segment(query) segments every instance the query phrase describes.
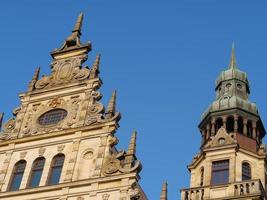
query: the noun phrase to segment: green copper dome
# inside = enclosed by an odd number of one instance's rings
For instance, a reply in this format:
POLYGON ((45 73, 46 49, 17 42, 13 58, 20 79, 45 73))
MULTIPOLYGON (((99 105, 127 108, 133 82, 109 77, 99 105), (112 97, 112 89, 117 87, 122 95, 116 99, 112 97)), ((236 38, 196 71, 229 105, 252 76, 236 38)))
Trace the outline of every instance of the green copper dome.
POLYGON ((202 119, 206 117, 210 113, 227 110, 234 109, 240 109, 246 112, 248 112, 254 115, 258 115, 258 111, 255 103, 249 102, 248 96, 250 92, 249 87, 249 82, 246 73, 238 69, 237 67, 235 54, 234 47, 232 47, 232 51, 230 64, 228 69, 222 72, 219 76, 216 81, 216 99, 208 108, 202 115, 202 119))

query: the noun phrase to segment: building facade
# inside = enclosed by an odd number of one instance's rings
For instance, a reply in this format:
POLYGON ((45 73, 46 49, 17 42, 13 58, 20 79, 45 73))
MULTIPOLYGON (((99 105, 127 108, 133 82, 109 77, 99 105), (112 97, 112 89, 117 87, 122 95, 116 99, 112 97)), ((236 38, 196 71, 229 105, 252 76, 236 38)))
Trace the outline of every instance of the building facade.
POLYGON ((266 198, 266 149, 264 144, 262 144, 262 139, 266 133, 255 103, 249 101, 250 88, 246 73, 241 71, 237 67, 234 49, 233 46, 229 68, 221 73, 216 81, 216 98, 204 113, 201 120, 199 127, 202 137, 200 152, 193 158, 192 162, 188 167, 191 175, 190 184, 190 188, 181 190, 181 200, 188 200, 230 199, 262 200, 266 198))
MULTIPOLYGON (((139 173, 142 168, 141 162, 136 158, 136 131, 133 132, 128 149, 120 151, 116 149, 118 141, 115 135, 120 117, 120 113, 116 111, 116 90, 112 93, 109 103, 106 107, 100 101, 102 94, 97 90, 101 87, 102 82, 99 76, 100 54, 95 59, 94 64, 90 67, 82 65, 87 59, 87 55, 91 50, 91 43, 82 43, 80 39, 83 14, 80 14, 70 36, 66 39, 61 47, 52 51, 51 75, 39 77, 40 68, 36 69, 32 79, 29 84, 27 92, 20 94, 20 106, 13 110, 13 117, 3 123, 0 138, 0 200, 7 200, 94 200, 147 200, 146 196, 139 184, 139 173)), ((2 126, 3 113, 0 118, 2 126)))

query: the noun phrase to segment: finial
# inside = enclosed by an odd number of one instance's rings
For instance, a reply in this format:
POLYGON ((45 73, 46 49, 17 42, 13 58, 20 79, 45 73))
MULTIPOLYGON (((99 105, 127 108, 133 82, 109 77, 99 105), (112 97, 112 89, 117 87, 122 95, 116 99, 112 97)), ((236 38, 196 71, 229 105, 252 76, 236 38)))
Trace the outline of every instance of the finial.
POLYGON ((167 200, 168 199, 167 196, 167 182, 164 182, 162 188, 161 195, 160 196, 160 200, 167 200))
POLYGON ((101 55, 99 54, 97 55, 92 67, 90 68, 92 68, 90 74, 89 79, 92 79, 97 77, 99 73, 100 61, 101 55))
POLYGON ((229 68, 232 69, 238 68, 237 67, 236 61, 235 50, 234 43, 232 43, 232 47, 231 58, 229 68))
POLYGON ((117 95, 116 90, 114 90, 110 99, 109 103, 107 107, 106 116, 108 118, 110 118, 114 116, 116 112, 116 97, 117 95))
POLYGON ((33 77, 28 86, 28 90, 31 91, 35 90, 34 89, 34 86, 35 84, 38 80, 40 71, 40 67, 38 67, 35 71, 33 77))
POLYGON ((136 147, 136 139, 137 133, 138 132, 134 131, 131 137, 131 138, 128 148, 125 158, 125 163, 124 167, 129 169, 132 168, 133 162, 136 158, 135 159, 136 147))
POLYGON ((4 112, 0 113, 0 130, 1 132, 3 118, 4 117, 4 113, 2 113, 4 112))
POLYGON ((132 134, 130 142, 128 148, 127 154, 130 155, 134 155, 136 152, 136 141, 137 133, 135 129, 133 133, 134 134, 132 134))
POLYGON ((81 29, 83 21, 83 14, 82 11, 78 17, 73 30, 72 32, 75 33, 73 32, 78 32, 79 35, 81 35, 81 29))

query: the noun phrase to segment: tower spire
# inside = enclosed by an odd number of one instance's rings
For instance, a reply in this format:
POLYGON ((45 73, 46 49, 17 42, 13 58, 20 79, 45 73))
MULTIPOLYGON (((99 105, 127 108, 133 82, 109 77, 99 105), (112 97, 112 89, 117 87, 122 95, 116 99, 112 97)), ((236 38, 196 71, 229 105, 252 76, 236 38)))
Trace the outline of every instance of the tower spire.
POLYGON ((81 35, 81 31, 83 20, 83 16, 84 16, 82 12, 81 12, 79 16, 78 17, 73 30, 72 32, 75 33, 76 32, 80 35, 81 35))
POLYGON ((229 67, 231 69, 233 69, 237 68, 236 60, 235 51, 235 47, 233 42, 232 44, 231 57, 229 67))
POLYGON ((164 182, 162 188, 161 195, 160 196, 160 200, 167 200, 168 199, 167 196, 167 182, 164 182))
POLYGON ((108 118, 110 118, 114 116, 116 112, 116 97, 117 95, 116 90, 114 90, 110 99, 109 103, 107 107, 106 116, 108 118))

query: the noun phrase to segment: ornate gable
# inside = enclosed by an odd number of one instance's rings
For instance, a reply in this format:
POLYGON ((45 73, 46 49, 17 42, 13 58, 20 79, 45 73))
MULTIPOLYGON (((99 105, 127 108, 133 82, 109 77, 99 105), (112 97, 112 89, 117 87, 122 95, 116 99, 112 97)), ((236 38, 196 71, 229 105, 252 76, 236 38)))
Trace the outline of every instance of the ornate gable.
POLYGON ((2 140, 12 139, 34 135, 42 134, 74 128, 85 127, 110 122, 114 123, 116 128, 120 117, 120 113, 116 111, 116 92, 113 93, 107 108, 100 102, 102 95, 98 90, 101 86, 102 82, 99 76, 100 55, 97 55, 91 67, 83 66, 88 57, 87 53, 91 51, 91 43, 89 42, 84 44, 80 41, 82 21, 83 21, 83 13, 78 18, 72 33, 64 42, 62 47, 51 52, 52 59, 51 66, 51 75, 43 75, 39 80, 40 68, 38 67, 33 76, 28 86, 28 91, 20 95, 21 105, 12 112, 14 116, 5 123, 0 138, 2 140))
POLYGON ((221 127, 217 132, 215 136, 211 137, 210 140, 204 147, 204 149, 207 148, 218 147, 227 145, 236 144, 235 134, 233 133, 227 133, 225 128, 223 127, 221 127))

